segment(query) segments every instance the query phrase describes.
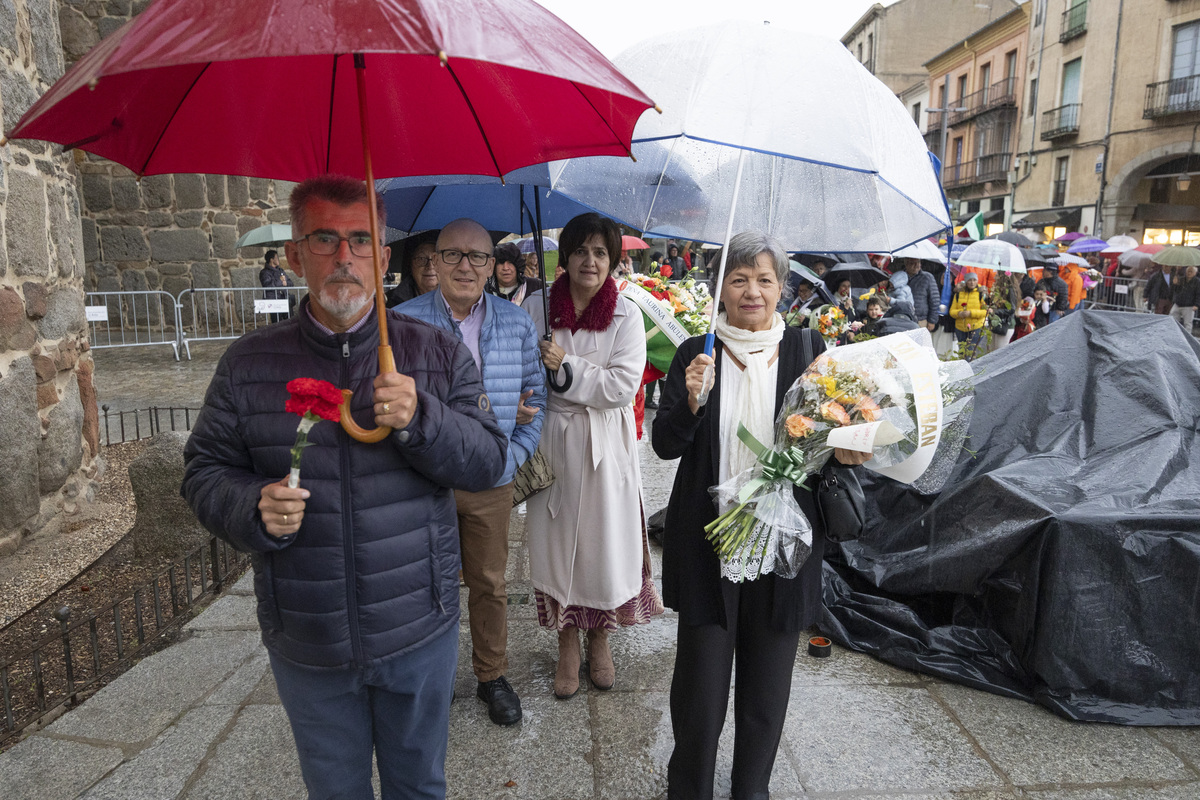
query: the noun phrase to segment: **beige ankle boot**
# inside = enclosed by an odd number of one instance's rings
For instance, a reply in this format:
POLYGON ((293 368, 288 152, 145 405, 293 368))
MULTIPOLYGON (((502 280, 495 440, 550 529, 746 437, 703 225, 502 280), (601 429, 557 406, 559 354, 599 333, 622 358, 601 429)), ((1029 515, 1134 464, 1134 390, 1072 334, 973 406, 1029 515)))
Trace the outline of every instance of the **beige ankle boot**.
POLYGON ((568 699, 574 696, 579 690, 579 672, 581 664, 581 656, 578 629, 574 627, 567 627, 558 633, 559 651, 558 662, 553 691, 556 698, 562 700, 568 699))
POLYGON ((596 688, 603 691, 611 689, 615 682, 615 668, 608 640, 608 630, 601 628, 587 630, 589 673, 589 677, 596 688))

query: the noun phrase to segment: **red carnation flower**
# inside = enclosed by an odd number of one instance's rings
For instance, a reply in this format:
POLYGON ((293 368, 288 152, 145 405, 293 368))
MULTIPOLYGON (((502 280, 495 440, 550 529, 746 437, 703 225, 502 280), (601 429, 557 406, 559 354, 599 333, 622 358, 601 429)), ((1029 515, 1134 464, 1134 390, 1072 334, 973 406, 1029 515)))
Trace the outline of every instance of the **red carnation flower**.
POLYGON ((669 266, 663 266, 660 270, 660 274, 664 279, 668 279, 672 276, 673 272, 672 268, 669 266))
POLYGON ((329 382, 310 378, 296 378, 285 386, 291 395, 285 404, 285 411, 301 415, 295 444, 291 450, 292 462, 288 484, 292 489, 298 486, 301 459, 304 447, 309 446, 308 433, 314 425, 322 419, 338 422, 340 418, 340 404, 343 400, 342 392, 329 382))

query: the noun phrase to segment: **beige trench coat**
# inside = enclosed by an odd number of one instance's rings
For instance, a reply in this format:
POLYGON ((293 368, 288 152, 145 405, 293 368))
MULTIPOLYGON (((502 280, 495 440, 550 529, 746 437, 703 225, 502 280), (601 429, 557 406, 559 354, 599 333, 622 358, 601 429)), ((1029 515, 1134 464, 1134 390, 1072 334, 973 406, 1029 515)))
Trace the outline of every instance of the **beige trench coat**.
MULTIPOLYGON (((642 578, 641 485, 633 405, 646 361, 645 331, 640 310, 629 299, 619 297, 612 324, 604 332, 554 330, 554 341, 567 352, 564 361, 573 369, 573 383, 566 393, 550 391, 540 448, 546 455, 556 480, 552 486, 527 501, 527 528, 532 586, 563 604, 606 610, 615 609, 639 594, 642 578)), ((533 314, 540 334, 545 329, 541 314, 533 314)), ((564 376, 560 368, 555 378, 560 384, 564 376)))

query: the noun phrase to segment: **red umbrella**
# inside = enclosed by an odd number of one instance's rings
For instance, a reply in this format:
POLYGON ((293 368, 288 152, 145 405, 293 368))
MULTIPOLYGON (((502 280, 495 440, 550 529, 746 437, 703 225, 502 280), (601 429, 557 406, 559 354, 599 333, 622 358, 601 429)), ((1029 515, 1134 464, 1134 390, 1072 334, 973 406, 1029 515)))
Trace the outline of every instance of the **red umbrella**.
POLYGON ((629 250, 646 249, 650 246, 645 241, 638 237, 630 235, 622 235, 622 250, 629 250))
MULTIPOLYGON (((531 0, 272 0, 158 0, 91 51, 30 108, 7 137, 41 139, 83 149, 125 165, 138 174, 206 172, 299 180, 329 171, 366 179, 370 194, 371 227, 379 266, 379 226, 375 216, 374 177, 479 173, 499 176, 530 164, 588 155, 628 155, 634 123, 653 102, 573 29, 531 0)), ((381 277, 375 269, 381 371, 395 371, 385 325, 381 277)), ((342 425, 358 439, 378 442, 389 430, 365 431, 354 425, 345 402, 342 425)))

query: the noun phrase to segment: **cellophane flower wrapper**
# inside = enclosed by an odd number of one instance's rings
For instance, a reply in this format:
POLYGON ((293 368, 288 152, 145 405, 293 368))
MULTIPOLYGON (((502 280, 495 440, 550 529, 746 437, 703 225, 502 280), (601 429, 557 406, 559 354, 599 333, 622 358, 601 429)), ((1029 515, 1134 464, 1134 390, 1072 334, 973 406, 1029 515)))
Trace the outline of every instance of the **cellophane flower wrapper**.
POLYGON ((706 529, 722 560, 722 576, 736 582, 771 573, 787 578, 794 577, 811 551, 813 530, 796 502, 793 490, 805 477, 819 473, 834 452, 828 438, 835 429, 880 422, 889 422, 894 435, 877 437, 867 468, 911 484, 924 493, 940 490, 953 470, 968 435, 973 399, 974 372, 966 361, 938 361, 927 329, 919 329, 839 347, 821 354, 787 392, 775 424, 775 441, 767 444, 754 467, 709 490, 723 514, 706 529), (941 419, 935 426, 928 417, 930 383, 923 383, 920 393, 914 389, 914 377, 932 380, 941 398, 941 419), (921 457, 905 468, 921 449, 921 457))

